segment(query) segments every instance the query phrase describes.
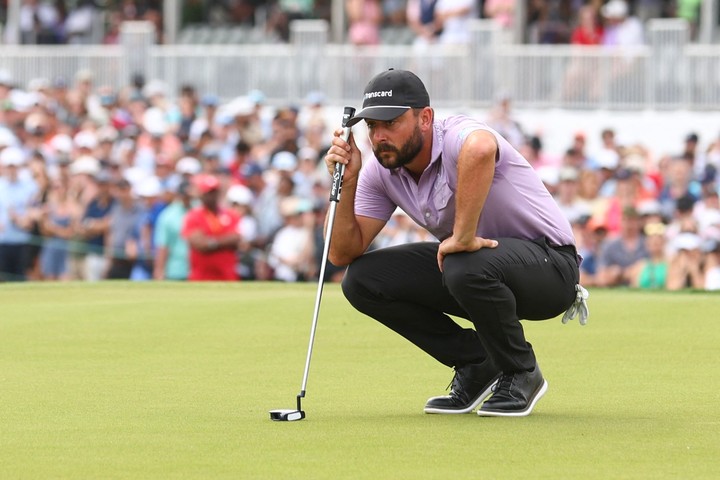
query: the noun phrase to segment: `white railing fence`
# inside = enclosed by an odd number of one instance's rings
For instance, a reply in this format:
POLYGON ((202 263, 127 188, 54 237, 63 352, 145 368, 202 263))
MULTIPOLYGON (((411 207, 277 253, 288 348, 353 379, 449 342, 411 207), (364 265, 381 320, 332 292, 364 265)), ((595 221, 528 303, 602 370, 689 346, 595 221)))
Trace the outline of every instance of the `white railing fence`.
POLYGON ((290 44, 184 45, 155 45, 152 24, 135 22, 124 25, 119 46, 0 46, 0 69, 8 70, 21 86, 35 78, 65 77, 69 82, 79 69, 92 69, 96 84, 119 88, 128 84, 133 74, 142 73, 149 79, 160 79, 167 83, 171 92, 178 92, 181 86, 192 83, 202 93, 213 93, 226 100, 241 95, 252 89, 261 89, 271 104, 299 103, 309 91, 321 90, 333 104, 357 103, 366 82, 373 74, 390 67, 415 70, 425 82, 436 107, 481 108, 491 105, 499 95, 510 95, 518 108, 602 109, 621 110, 707 110, 720 108, 720 45, 690 45, 687 25, 680 20, 651 20, 646 27, 647 44, 630 49, 560 45, 511 45, 490 21, 478 20, 472 26, 473 40, 469 45, 420 49, 406 45, 382 45, 374 47, 359 47, 328 42, 328 26, 322 21, 299 21, 292 24, 292 35, 290 44))

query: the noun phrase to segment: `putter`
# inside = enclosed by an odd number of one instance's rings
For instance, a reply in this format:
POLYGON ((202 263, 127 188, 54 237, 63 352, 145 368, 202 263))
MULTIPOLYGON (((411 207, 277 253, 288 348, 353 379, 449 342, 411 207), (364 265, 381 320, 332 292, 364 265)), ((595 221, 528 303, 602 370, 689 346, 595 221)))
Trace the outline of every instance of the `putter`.
MULTIPOLYGON (((345 164, 336 163, 333 175, 333 180, 330 193, 330 203, 328 216, 326 236, 322 256, 316 298, 304 373, 300 392, 297 396, 297 409, 279 409, 269 411, 270 418, 275 421, 297 421, 305 418, 305 413, 302 409, 301 400, 305 397, 310 364, 317 325, 324 282, 325 269, 329 253, 330 242, 337 205, 340 199, 345 164)), ((343 133, 342 138, 347 142, 351 129, 346 123, 354 116, 355 108, 351 107, 345 107, 342 121, 343 133)))

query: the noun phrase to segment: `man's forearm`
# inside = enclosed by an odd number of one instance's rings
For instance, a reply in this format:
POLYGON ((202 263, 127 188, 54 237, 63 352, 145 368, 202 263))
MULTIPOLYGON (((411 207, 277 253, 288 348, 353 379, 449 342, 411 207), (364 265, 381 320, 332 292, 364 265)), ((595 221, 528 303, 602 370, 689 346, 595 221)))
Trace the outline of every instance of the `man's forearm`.
POLYGON ((495 164, 496 146, 484 135, 492 135, 484 132, 475 132, 463 145, 458 161, 458 182, 456 196, 456 209, 453 236, 461 242, 470 242, 475 238, 478 222, 493 180, 495 164))
POLYGON ((165 268, 167 261, 168 253, 168 249, 165 247, 158 247, 156 251, 153 268, 153 278, 156 280, 165 280, 165 268))

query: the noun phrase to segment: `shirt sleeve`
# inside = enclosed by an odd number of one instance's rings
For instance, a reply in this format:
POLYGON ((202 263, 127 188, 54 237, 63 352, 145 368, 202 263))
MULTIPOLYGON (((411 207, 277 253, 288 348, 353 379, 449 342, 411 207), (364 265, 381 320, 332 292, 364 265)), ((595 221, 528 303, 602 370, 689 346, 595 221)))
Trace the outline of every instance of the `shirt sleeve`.
POLYGON ((379 165, 377 161, 372 160, 365 164, 361 171, 356 192, 354 209, 356 215, 373 218, 384 221, 388 221, 397 205, 389 198, 383 185, 381 173, 380 169, 385 168, 379 165))

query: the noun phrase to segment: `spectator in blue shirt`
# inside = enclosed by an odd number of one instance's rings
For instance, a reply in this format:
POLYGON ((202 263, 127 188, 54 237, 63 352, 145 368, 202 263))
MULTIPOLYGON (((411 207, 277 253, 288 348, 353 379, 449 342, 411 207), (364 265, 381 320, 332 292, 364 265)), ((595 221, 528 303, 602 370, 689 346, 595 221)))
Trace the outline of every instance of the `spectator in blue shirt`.
POLYGON ((21 281, 25 280, 28 267, 27 252, 27 246, 31 239, 30 233, 27 228, 29 224, 26 220, 26 215, 37 191, 37 186, 29 175, 21 175, 20 171, 25 163, 25 155, 20 149, 13 147, 5 147, 0 154, 0 227, 0 281, 13 280, 21 281))
POLYGON ((77 227, 76 239, 78 244, 75 250, 75 254, 82 256, 83 270, 82 274, 85 280, 92 281, 102 280, 107 269, 107 262, 104 255, 104 245, 109 226, 109 214, 114 203, 110 190, 110 175, 106 171, 102 171, 93 178, 97 185, 97 194, 87 205, 77 227))

